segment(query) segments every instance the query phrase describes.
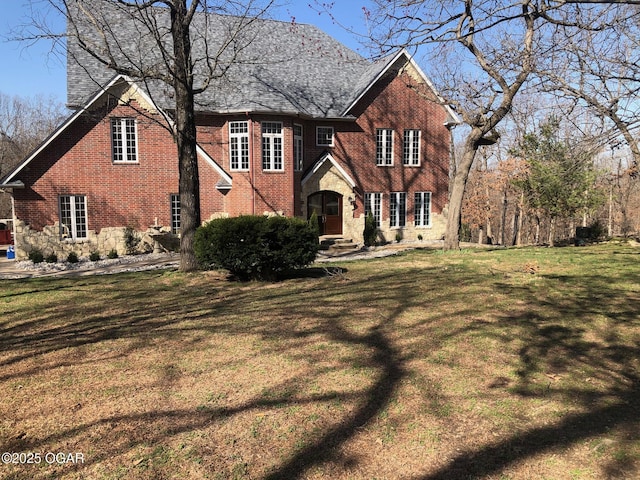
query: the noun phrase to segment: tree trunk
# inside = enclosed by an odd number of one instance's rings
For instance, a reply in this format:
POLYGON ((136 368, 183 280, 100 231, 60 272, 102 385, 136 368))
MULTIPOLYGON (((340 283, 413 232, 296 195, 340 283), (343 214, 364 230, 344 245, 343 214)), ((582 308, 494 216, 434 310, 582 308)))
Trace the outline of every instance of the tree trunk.
POLYGON ((455 250, 459 249, 459 236, 461 217, 461 210, 469 174, 483 133, 480 129, 476 127, 468 135, 461 162, 457 167, 451 183, 449 203, 445 236, 443 250, 455 250))
POLYGON ((507 193, 506 189, 503 193, 503 196, 501 212, 501 218, 499 232, 499 244, 503 246, 505 245, 506 229, 506 218, 508 202, 507 193))
POLYGON ((200 198, 199 177, 197 159, 195 110, 193 84, 193 66, 191 62, 191 46, 189 32, 189 23, 186 0, 177 0, 171 10, 172 33, 173 37, 175 61, 175 69, 174 86, 176 101, 175 124, 175 133, 178 153, 181 239, 180 251, 181 255, 180 270, 184 272, 193 271, 199 267, 195 256, 194 245, 195 233, 201 222, 200 215, 200 198))
POLYGON ((550 247, 554 247, 555 231, 556 220, 555 216, 550 218, 549 227, 549 234, 548 243, 550 247))
POLYGON ((518 240, 520 233, 520 217, 521 219, 519 205, 516 205, 514 211, 512 226, 512 236, 511 245, 513 246, 518 245, 518 240))

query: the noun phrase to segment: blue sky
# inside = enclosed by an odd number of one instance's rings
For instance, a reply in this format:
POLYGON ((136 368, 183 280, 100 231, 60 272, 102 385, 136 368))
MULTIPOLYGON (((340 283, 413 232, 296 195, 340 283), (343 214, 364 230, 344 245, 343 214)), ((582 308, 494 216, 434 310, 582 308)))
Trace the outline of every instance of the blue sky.
MULTIPOLYGON (((66 97, 66 71, 65 60, 50 54, 51 43, 47 41, 40 41, 33 45, 8 40, 15 36, 14 32, 19 26, 29 22, 30 6, 29 0, 1 0, 2 4, 0 19, 0 57, 3 72, 0 76, 0 92, 9 96, 17 95, 25 97, 32 97, 38 95, 53 96, 63 104, 66 97)), ((296 22, 314 24, 343 43, 363 54, 365 53, 355 36, 349 33, 342 27, 334 23, 331 17, 325 13, 320 14, 309 5, 315 5, 315 0, 289 0, 286 5, 274 12, 274 16, 279 19, 289 21, 294 17, 296 22)), ((359 31, 364 30, 364 16, 362 7, 371 4, 366 0, 340 0, 335 2, 332 11, 335 18, 346 27, 359 31)), ((61 30, 64 28, 64 19, 50 16, 49 20, 61 30)), ((34 5, 38 6, 38 1, 33 1, 34 5)))

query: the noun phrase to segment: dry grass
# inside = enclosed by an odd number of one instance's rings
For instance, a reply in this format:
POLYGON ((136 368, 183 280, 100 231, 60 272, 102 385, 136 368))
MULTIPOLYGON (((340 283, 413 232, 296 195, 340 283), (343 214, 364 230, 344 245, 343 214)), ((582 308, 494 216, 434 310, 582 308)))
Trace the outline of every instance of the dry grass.
POLYGON ((450 254, 422 250, 391 258, 343 264, 343 273, 326 277, 320 268, 278 283, 230 283, 217 273, 186 275, 173 272, 7 282, 0 291, 0 452, 38 452, 44 457, 39 465, 0 464, 0 478, 17 479, 205 479, 581 479, 638 478, 640 461, 640 251, 621 244, 581 248, 472 251, 450 254), (84 464, 46 464, 46 452, 82 452, 84 464))

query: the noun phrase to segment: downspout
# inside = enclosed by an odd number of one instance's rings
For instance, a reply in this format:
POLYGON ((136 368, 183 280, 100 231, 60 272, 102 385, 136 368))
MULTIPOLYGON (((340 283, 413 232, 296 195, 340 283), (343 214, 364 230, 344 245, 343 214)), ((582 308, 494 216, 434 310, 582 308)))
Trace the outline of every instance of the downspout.
POLYGON ((12 243, 15 249, 16 233, 16 225, 17 221, 15 211, 15 202, 13 194, 13 192, 11 192, 10 196, 11 200, 12 222, 12 243))
POLYGON ((250 167, 250 182, 252 189, 252 215, 256 215, 256 190, 255 181, 254 148, 254 133, 253 122, 247 111, 246 115, 248 119, 249 129, 249 145, 250 167))

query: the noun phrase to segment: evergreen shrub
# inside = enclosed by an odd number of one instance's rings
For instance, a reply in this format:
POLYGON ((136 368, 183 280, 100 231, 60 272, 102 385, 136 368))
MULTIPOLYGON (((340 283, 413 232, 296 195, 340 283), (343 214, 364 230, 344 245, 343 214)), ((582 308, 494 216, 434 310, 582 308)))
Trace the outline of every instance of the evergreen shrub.
POLYGON ((199 228, 196 232, 194 248, 197 258, 202 268, 223 268, 240 280, 260 279, 273 280, 286 271, 307 266, 315 260, 318 249, 317 231, 306 221, 301 219, 276 216, 271 217, 246 215, 237 217, 216 219, 199 228))
POLYGON ((377 228, 375 219, 371 212, 365 217, 364 238, 364 243, 366 247, 374 246, 377 242, 377 228))
POLYGON ((44 256, 42 252, 38 249, 34 249, 29 252, 28 257, 34 264, 41 263, 44 261, 44 256))

